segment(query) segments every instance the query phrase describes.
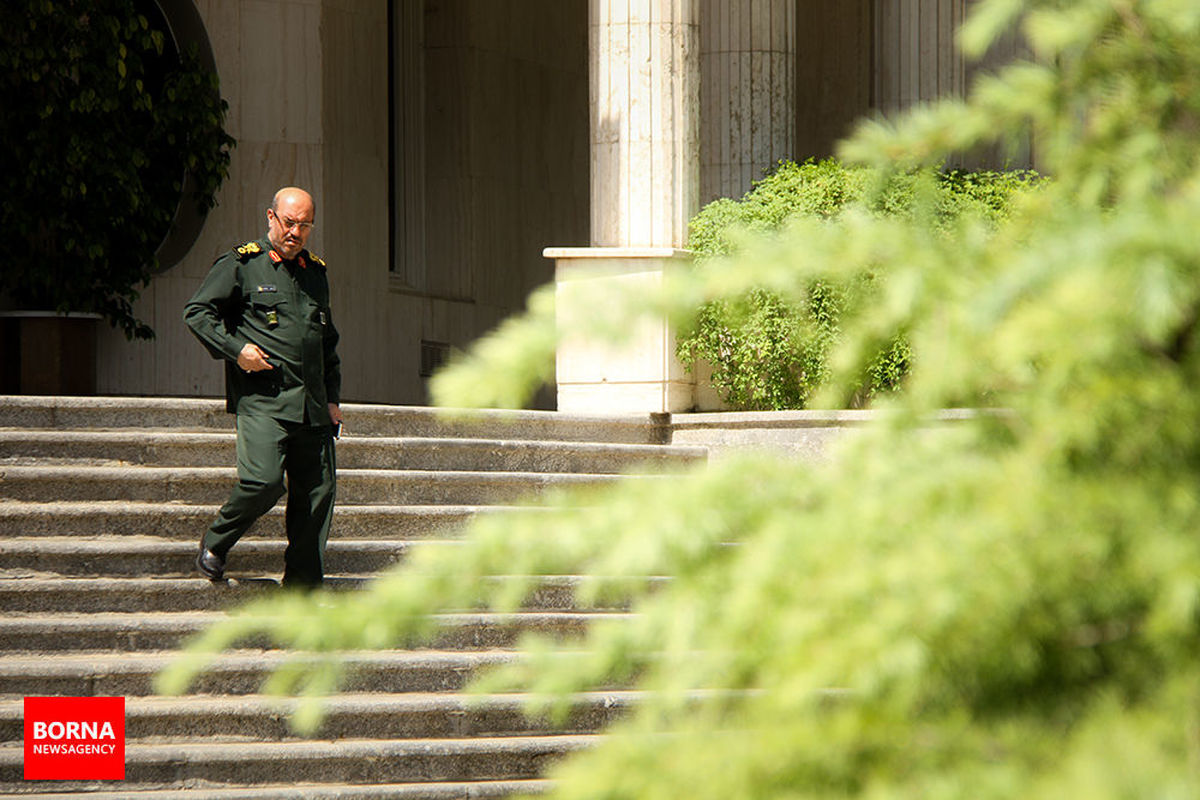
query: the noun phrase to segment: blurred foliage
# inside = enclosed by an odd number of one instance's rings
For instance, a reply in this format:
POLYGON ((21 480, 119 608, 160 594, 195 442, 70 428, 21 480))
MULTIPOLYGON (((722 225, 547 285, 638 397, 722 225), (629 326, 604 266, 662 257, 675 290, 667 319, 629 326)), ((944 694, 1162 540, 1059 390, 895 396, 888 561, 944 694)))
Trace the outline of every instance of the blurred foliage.
POLYGON ((7 237, 0 289, 25 310, 98 313, 131 338, 151 338, 154 331, 134 314, 132 305, 157 269, 155 254, 181 204, 192 203, 202 215, 214 204, 214 195, 227 174, 233 140, 222 128, 227 104, 219 97, 216 75, 202 69, 194 52, 175 53, 168 32, 156 29, 132 0, 13 0, 0 5, 0 162, 0 220, 7 237))
MULTIPOLYGON (((928 214, 925 222, 938 229, 949 229, 956 219, 969 215, 998 224, 1008 218, 1016 196, 1036 185, 1040 177, 1029 171, 912 171, 899 173, 843 164, 832 158, 818 162, 783 162, 741 199, 720 198, 706 205, 689 223, 689 247, 698 254, 699 262, 736 253, 739 245, 777 232, 799 216, 835 221, 849 207, 880 215, 911 216, 918 211, 928 214)), ((712 367, 711 383, 731 410, 802 408, 828 376, 827 356, 840 337, 840 320, 845 313, 868 314, 870 303, 878 301, 877 276, 868 273, 849 283, 839 283, 828 277, 818 277, 795 300, 757 287, 738 296, 708 301, 678 336, 677 353, 690 372, 702 361, 712 367)), ((874 394, 894 390, 907 373, 912 355, 902 331, 896 331, 867 365, 850 405, 864 405, 874 394)), ((720 263, 736 269, 737 261, 726 258, 720 263)))
MULTIPOLYGON (((585 575, 581 602, 630 601, 636 616, 595 626, 583 642, 530 641, 521 660, 486 685, 535 691, 557 709, 577 690, 627 681, 655 691, 597 747, 562 763, 554 796, 569 798, 989 798, 1121 800, 1200 797, 1200 236, 1200 5, 1191 0, 980 0, 961 35, 968 53, 977 53, 1014 23, 1027 35, 1037 61, 1013 65, 974 87, 968 99, 924 108, 894 123, 864 122, 840 155, 884 169, 939 164, 947 153, 1033 132, 1051 183, 1019 205, 1001 229, 967 217, 938 232, 922 219, 845 211, 835 225, 808 218, 736 255, 738 269, 705 267, 680 277, 658 299, 630 298, 625 310, 681 311, 759 286, 795 299, 819 276, 849 280, 875 269, 889 273, 868 315, 844 317, 825 397, 851 393, 865 359, 891 331, 905 329, 917 358, 904 390, 880 406, 878 422, 857 433, 820 467, 761 457, 720 461, 687 478, 624 485, 578 510, 480 521, 461 548, 429 548, 404 569, 354 596, 269 600, 211 628, 160 685, 180 690, 209 653, 259 630, 288 647, 328 654, 327 670, 295 669, 275 676, 272 689, 317 693, 335 687, 339 650, 420 642, 437 624, 431 612, 477 604, 513 609, 532 582, 487 582, 491 574, 585 575), (956 422, 933 422, 940 409, 966 404, 977 409, 956 422)), ((469 388, 440 401, 485 405, 535 374, 545 343, 520 331, 547 327, 536 314, 491 341, 500 365, 467 357, 441 385, 469 388)))

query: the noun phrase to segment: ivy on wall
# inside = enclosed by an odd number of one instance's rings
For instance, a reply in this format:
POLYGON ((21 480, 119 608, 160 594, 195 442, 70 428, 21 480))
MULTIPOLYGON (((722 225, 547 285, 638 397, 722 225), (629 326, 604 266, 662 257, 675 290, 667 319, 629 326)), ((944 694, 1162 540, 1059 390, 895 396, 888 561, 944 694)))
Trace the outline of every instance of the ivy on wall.
POLYGON ((168 34, 156 27, 134 0, 14 0, 0 8, 0 160, 0 209, 7 245, 0 277, 0 291, 21 309, 98 313, 131 338, 153 338, 153 329, 134 314, 133 304, 157 268, 155 253, 182 203, 192 203, 201 214, 213 207, 215 194, 227 174, 234 140, 222 128, 227 105, 219 96, 216 76, 202 68, 193 52, 176 52, 168 34))

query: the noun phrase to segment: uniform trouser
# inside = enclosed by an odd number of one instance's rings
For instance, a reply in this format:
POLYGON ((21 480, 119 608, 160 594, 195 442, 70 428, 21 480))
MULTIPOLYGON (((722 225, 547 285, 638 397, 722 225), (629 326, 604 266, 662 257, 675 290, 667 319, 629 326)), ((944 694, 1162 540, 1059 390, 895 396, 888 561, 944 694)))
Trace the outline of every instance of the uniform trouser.
POLYGON ((288 544, 285 550, 283 584, 288 585, 311 586, 320 584, 323 578, 323 557, 333 510, 336 484, 335 453, 331 427, 289 422, 261 416, 237 415, 237 484, 204 538, 204 546, 223 558, 255 521, 273 507, 286 490, 288 496, 285 515, 288 544))

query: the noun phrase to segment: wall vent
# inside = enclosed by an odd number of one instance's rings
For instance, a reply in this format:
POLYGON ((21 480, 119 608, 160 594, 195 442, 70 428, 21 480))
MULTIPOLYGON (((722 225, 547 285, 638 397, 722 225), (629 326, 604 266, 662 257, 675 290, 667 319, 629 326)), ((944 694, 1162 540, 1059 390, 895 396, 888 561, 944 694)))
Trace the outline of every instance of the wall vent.
POLYGON ((431 377, 437 369, 441 367, 448 361, 451 347, 449 343, 426 340, 422 340, 420 356, 420 376, 424 378, 431 377))

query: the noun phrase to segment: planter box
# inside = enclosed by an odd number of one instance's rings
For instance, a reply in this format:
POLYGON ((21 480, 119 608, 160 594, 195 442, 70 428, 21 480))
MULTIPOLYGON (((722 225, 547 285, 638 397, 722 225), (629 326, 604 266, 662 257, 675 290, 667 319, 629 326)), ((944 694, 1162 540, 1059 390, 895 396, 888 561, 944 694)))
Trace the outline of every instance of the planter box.
POLYGON ((96 326, 100 316, 92 314, 61 315, 53 312, 18 312, 0 312, 0 394, 49 395, 94 395, 96 390, 96 326))

